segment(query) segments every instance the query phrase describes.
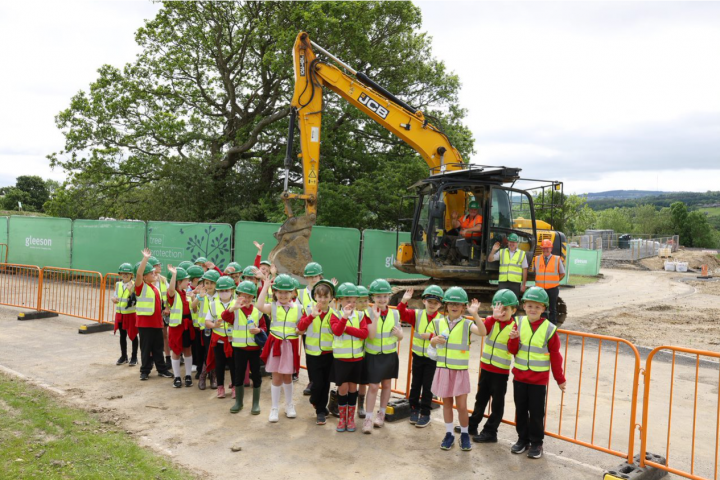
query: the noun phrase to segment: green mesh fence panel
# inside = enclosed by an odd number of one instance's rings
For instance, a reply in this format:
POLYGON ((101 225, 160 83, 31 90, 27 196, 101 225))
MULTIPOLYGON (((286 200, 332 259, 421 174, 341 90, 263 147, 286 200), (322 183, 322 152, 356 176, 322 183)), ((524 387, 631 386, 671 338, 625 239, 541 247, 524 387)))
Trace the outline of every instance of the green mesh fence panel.
POLYGON ((8 217, 0 217, 0 243, 8 244, 8 217))
POLYGON ((166 264, 176 265, 184 260, 193 261, 197 258, 202 256, 213 262, 221 269, 231 261, 232 227, 228 224, 190 223, 154 222, 147 223, 147 238, 146 245, 163 264, 163 272, 167 272, 166 264))
MULTIPOLYGON (((364 230, 363 235, 362 262, 362 271, 361 280, 362 284, 367 285, 375 279, 380 278, 393 278, 397 279, 406 278, 428 278, 418 274, 407 274, 398 270, 393 266, 396 254, 396 232, 376 230, 364 230)), ((410 234, 407 232, 401 232, 399 238, 400 243, 410 243, 410 234)))
POLYGON ((49 266, 64 268, 70 268, 71 262, 71 235, 72 221, 67 218, 33 217, 25 216, 10 216, 8 224, 9 263, 35 265, 40 267, 49 266))
POLYGON ((103 274, 107 273, 116 272, 120 264, 126 262, 134 264, 142 259, 142 250, 145 246, 145 240, 146 226, 145 222, 115 221, 87 220, 75 220, 73 224, 72 247, 72 269, 97 271, 103 274))

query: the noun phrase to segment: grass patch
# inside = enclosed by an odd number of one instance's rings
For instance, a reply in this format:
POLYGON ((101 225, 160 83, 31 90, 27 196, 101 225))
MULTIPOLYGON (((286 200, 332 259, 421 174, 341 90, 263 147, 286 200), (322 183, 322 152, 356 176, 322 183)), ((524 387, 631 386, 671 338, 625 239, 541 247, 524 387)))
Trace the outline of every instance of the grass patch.
POLYGON ((596 283, 599 281, 599 277, 574 275, 571 275, 569 279, 568 284, 574 286, 578 286, 596 283))
POLYGON ((22 211, 0 210, 0 216, 31 216, 48 217, 49 215, 43 213, 37 212, 22 211))
POLYGON ((0 468, 3 478, 99 478, 106 479, 127 478, 150 479, 190 479, 195 478, 191 473, 180 469, 148 449, 142 448, 123 432, 103 424, 83 410, 62 406, 52 395, 25 382, 0 374, 0 468))

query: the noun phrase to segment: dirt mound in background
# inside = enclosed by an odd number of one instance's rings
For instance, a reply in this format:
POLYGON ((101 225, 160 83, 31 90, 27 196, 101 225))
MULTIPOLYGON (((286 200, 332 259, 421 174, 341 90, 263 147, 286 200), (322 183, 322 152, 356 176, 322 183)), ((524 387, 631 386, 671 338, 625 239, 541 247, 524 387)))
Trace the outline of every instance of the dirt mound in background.
POLYGON ((700 293, 711 295, 715 295, 720 296, 720 279, 715 280, 707 280, 687 281, 686 283, 695 287, 698 291, 700 293))
POLYGON ((703 264, 708 265, 709 272, 714 272, 720 268, 720 260, 716 254, 709 253, 705 253, 699 250, 689 250, 681 248, 668 259, 657 257, 653 257, 640 260, 640 264, 652 270, 664 270, 664 264, 666 260, 688 262, 688 268, 694 270, 700 270, 703 264))

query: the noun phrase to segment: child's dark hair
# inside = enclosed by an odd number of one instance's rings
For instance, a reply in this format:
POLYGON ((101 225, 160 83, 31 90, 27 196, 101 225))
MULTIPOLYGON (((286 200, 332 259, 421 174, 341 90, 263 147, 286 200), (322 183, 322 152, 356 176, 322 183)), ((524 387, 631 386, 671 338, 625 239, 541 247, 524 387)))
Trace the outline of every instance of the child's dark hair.
POLYGON ((333 298, 332 292, 329 286, 325 284, 321 284, 316 286, 314 290, 313 295, 329 295, 333 298))

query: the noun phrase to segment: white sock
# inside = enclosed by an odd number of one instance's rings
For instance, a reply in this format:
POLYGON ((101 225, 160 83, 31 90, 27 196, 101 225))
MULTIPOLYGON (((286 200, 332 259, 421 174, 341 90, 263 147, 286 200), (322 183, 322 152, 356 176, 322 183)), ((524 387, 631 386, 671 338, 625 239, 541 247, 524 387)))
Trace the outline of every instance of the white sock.
POLYGON ((372 420, 373 416, 373 413, 371 412, 367 412, 366 410, 366 418, 372 420))
POLYGON ((286 405, 291 405, 293 402, 293 383, 291 382, 292 383, 283 384, 283 388, 285 395, 286 405))
POLYGON ((469 426, 462 427, 461 425, 461 433, 468 433, 469 426))
POLYGON ((185 365, 184 363, 185 368, 185 372, 186 376, 191 376, 192 373, 193 361, 192 355, 185 357, 185 365))
POLYGON ((451 434, 453 433, 454 425, 452 422, 450 423, 445 423, 446 428, 446 432, 451 434))
POLYGON ((271 385, 271 396, 272 408, 278 408, 282 387, 280 386, 271 385))
POLYGON ((180 360, 178 359, 171 359, 171 363, 174 376, 175 378, 180 377, 180 360))

